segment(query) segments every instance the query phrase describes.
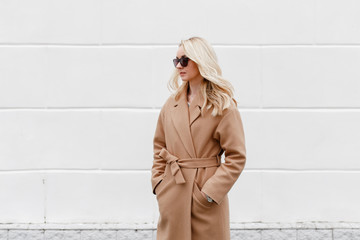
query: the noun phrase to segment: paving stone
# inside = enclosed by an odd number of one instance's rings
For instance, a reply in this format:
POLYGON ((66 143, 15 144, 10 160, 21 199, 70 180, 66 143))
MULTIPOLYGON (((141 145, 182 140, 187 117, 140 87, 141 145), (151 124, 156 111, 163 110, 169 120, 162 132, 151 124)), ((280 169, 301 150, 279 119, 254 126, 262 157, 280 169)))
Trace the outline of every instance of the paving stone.
POLYGON ((81 233, 81 240, 116 240, 117 232, 118 231, 112 230, 82 230, 81 233))
POLYGON ((261 240, 296 240, 296 230, 280 230, 276 229, 274 230, 262 230, 261 233, 261 240))
POLYGON ((8 235, 8 240, 43 240, 44 238, 44 231, 42 230, 9 230, 8 235))
POLYGON ((8 230, 0 230, 0 240, 7 240, 8 238, 8 230))
POLYGON ((297 235, 297 240, 332 240, 332 230, 321 230, 309 229, 306 229, 302 230, 298 230, 297 235))
POLYGON ((81 231, 79 230, 46 230, 45 233, 45 240, 81 240, 81 231))
POLYGON ((334 229, 333 232, 333 240, 360 240, 360 229, 334 229))
POLYGON ((153 237, 153 231, 151 230, 119 230, 117 233, 117 240, 151 240, 156 239, 156 236, 155 234, 153 237), (155 238, 153 238, 154 236, 155 238))
POLYGON ((259 230, 231 230, 231 240, 261 240, 261 231, 259 230))

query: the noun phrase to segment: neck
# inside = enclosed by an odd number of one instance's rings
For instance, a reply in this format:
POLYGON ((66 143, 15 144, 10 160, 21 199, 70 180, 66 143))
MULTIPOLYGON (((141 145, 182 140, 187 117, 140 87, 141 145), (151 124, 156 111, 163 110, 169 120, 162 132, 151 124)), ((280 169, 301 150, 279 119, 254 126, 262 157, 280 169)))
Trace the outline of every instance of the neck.
POLYGON ((201 75, 196 79, 192 79, 189 83, 188 95, 196 95, 200 87, 202 82, 203 82, 203 77, 201 75))

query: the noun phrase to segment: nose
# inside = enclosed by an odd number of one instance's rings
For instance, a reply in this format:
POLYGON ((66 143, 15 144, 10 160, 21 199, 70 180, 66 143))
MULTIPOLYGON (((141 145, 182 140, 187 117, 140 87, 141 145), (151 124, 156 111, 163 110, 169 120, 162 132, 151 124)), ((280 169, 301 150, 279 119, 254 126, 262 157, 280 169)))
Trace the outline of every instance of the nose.
POLYGON ((177 69, 182 69, 183 68, 181 64, 180 63, 179 61, 176 66, 177 69))

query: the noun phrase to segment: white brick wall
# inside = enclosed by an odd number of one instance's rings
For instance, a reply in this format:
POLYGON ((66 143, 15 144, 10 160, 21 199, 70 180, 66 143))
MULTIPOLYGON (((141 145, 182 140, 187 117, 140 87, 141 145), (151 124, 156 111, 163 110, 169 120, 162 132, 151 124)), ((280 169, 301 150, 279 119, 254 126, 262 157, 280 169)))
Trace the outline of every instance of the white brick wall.
MULTIPOLYGON (((214 45, 225 77, 234 84, 245 129, 248 158, 246 169, 230 193, 231 219, 233 224, 245 222, 273 222, 284 224, 298 222, 360 222, 360 195, 356 185, 360 180, 360 14, 360 2, 355 0, 303 0, 181 1, 117 1, 113 0, 61 1, 17 1, 5 0, 0 2, 0 223, 60 224, 95 223, 147 224, 153 228, 158 218, 157 203, 151 192, 149 169, 152 163, 152 139, 159 110, 169 94, 166 84, 173 67, 171 62, 180 40, 195 35, 205 37, 214 45)), ((360 233, 340 230, 319 233, 323 239, 355 239, 360 233)), ((261 232, 232 232, 253 239, 274 239, 278 232, 268 230, 261 232)), ((285 239, 312 239, 305 233, 290 230, 280 233, 285 239)), ((24 233, 4 230, 0 234, 0 239, 17 239, 16 235, 24 233)), ((151 230, 138 238, 151 238, 155 234, 151 230)), ((85 239, 93 239, 90 235, 77 232, 85 239)), ((36 234, 28 239, 38 239, 36 234)))

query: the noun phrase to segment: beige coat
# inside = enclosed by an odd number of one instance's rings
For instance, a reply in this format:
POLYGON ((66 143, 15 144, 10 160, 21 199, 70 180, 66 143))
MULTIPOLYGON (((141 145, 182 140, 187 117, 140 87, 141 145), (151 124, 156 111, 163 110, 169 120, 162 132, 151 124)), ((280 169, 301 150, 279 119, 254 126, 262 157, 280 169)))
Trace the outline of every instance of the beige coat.
POLYGON ((153 142, 154 146, 154 156, 151 179, 153 191, 157 198, 160 215, 157 230, 157 240, 230 240, 229 211, 229 204, 227 194, 244 168, 246 157, 245 141, 242 121, 238 110, 233 101, 230 108, 225 110, 222 116, 211 117, 211 109, 206 111, 201 116, 201 107, 204 100, 198 93, 188 108, 187 101, 187 94, 185 90, 177 102, 171 95, 162 108, 158 120, 153 142), (210 202, 202 195, 201 191, 212 198, 215 202, 210 202), (225 152, 225 163, 220 163, 221 155, 225 152))

